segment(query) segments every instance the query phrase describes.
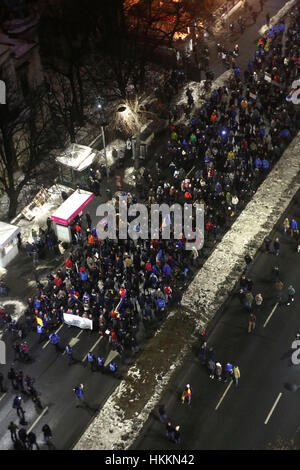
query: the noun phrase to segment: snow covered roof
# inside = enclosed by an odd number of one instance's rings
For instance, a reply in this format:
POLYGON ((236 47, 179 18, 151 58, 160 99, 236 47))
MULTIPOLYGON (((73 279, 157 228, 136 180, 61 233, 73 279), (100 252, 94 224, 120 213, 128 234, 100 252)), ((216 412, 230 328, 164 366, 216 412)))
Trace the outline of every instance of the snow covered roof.
POLYGON ((20 231, 20 227, 13 225, 0 221, 0 248, 4 248, 13 238, 15 238, 20 231))
POLYGON ((92 164, 96 155, 92 148, 84 145, 80 145, 75 143, 73 143, 65 150, 63 155, 56 157, 56 161, 59 163, 74 169, 78 171, 82 171, 92 164))
POLYGON ((55 212, 51 217, 51 220, 60 224, 65 225, 69 225, 72 220, 83 210, 94 197, 93 193, 87 191, 81 190, 76 190, 55 212))

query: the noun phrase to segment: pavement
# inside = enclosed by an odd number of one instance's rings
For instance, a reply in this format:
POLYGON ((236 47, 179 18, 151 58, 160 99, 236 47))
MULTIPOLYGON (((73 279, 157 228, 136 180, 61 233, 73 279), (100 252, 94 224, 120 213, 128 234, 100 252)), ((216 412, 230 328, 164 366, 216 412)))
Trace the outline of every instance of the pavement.
POLYGON ((270 235, 272 239, 278 236, 280 240, 280 256, 266 253, 263 247, 258 253, 248 274, 254 282, 253 295, 261 292, 264 300, 261 310, 256 310, 257 326, 253 333, 248 334, 248 313, 239 301, 236 288, 216 318, 209 335, 207 346, 213 346, 216 352, 216 360, 222 363, 229 361, 234 365, 238 365, 242 376, 237 387, 230 381, 226 383, 210 379, 206 367, 200 363, 200 342, 178 371, 160 402, 165 404, 167 414, 173 425, 181 425, 181 443, 177 446, 166 439, 165 425, 160 423, 157 410, 151 414, 140 435, 130 450, 159 449, 194 450, 255 450, 284 448, 286 449, 299 448, 300 440, 299 414, 298 410, 299 394, 289 391, 289 384, 300 385, 300 366, 291 365, 292 343, 299 328, 300 282, 298 272, 300 256, 297 252, 295 240, 288 234, 283 235, 282 224, 284 218, 294 216, 300 222, 300 190, 287 209, 270 235), (277 304, 274 276, 271 268, 278 263, 280 268, 280 278, 284 284, 283 304, 277 304), (188 382, 194 391, 191 405, 182 405, 180 399, 182 391, 188 382), (291 283, 296 291, 295 300, 290 306, 286 306, 287 288, 291 283))

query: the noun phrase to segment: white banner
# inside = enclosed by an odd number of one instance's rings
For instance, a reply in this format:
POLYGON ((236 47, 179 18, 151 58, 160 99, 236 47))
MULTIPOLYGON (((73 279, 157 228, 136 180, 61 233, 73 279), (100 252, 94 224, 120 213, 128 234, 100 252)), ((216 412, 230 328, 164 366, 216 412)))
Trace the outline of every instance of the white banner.
POLYGON ((83 329, 88 329, 92 330, 93 328, 93 321, 87 318, 84 318, 79 316, 66 313, 64 313, 64 322, 69 325, 72 326, 76 326, 83 329))

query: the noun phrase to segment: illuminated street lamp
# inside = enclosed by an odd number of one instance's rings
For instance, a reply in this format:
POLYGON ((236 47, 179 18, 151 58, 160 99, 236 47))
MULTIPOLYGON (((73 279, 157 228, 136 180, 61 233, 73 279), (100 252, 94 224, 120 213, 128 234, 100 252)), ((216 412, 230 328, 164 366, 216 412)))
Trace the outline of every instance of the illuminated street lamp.
POLYGON ((121 105, 117 110, 123 121, 124 126, 135 134, 132 138, 132 152, 134 163, 134 168, 137 170, 139 166, 140 143, 140 139, 141 123, 138 116, 138 112, 136 112, 126 105, 121 105))
POLYGON ((97 106, 99 113, 101 129, 102 135, 103 147, 105 162, 106 167, 107 179, 109 178, 109 170, 107 158, 106 147, 105 137, 104 128, 107 124, 107 122, 105 118, 103 102, 102 104, 100 97, 98 97, 97 100, 98 101, 97 106))

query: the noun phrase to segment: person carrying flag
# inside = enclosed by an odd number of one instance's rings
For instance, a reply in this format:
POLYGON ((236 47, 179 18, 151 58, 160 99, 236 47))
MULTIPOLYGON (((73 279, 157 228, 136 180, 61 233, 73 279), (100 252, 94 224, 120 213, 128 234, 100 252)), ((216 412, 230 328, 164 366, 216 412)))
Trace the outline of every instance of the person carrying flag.
POLYGON ((193 391, 190 385, 188 384, 187 384, 182 394, 181 400, 183 405, 185 401, 186 398, 189 406, 191 404, 191 402, 193 391))

